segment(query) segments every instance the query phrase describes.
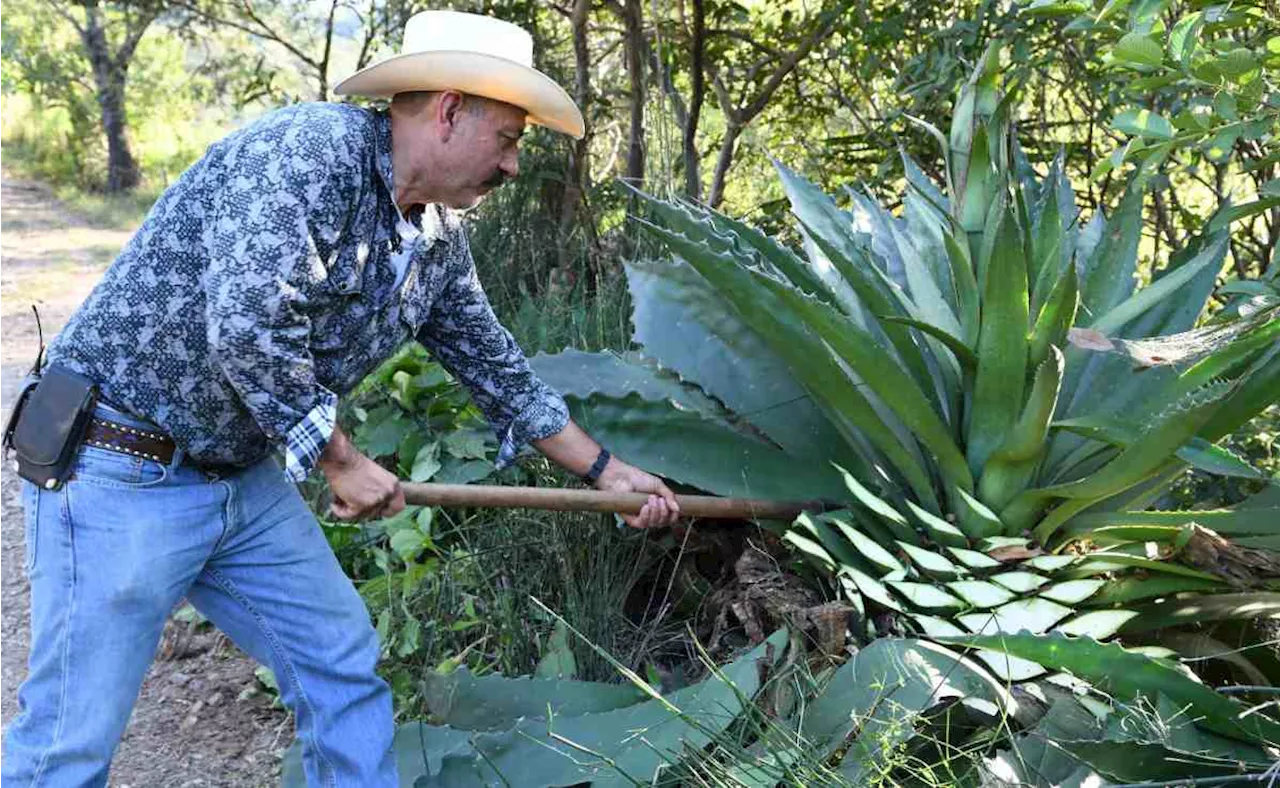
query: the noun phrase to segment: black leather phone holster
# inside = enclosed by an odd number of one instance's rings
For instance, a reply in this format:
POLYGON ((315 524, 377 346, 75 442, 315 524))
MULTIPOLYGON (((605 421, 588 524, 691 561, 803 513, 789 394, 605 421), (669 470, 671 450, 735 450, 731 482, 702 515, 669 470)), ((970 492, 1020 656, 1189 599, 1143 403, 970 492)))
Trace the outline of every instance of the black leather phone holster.
POLYGON ((3 444, 5 451, 13 450, 19 475, 44 489, 57 490, 68 480, 76 452, 83 439, 92 417, 97 398, 97 387, 90 379, 57 365, 50 364, 38 378, 30 379, 21 392, 5 426, 3 444))

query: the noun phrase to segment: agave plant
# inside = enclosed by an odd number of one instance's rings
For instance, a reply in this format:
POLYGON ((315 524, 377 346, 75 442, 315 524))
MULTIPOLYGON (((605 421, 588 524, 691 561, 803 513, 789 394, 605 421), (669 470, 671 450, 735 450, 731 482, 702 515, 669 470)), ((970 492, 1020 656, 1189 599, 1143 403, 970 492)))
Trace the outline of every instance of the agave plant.
MULTIPOLYGON (((869 194, 849 189, 847 210, 780 163, 778 168, 803 240, 803 254, 727 216, 687 202, 650 198, 646 227, 675 257, 628 265, 638 353, 619 355, 566 352, 533 360, 540 374, 566 394, 577 419, 617 452, 654 472, 713 493, 841 501, 841 510, 802 516, 786 531, 785 541, 831 575, 858 612, 899 612, 899 621, 927 636, 1055 632, 1104 638, 1186 620, 1188 596, 1225 595, 1197 608, 1199 620, 1276 614, 1280 599, 1262 580, 1251 589, 1180 556, 1221 533, 1248 547, 1280 546, 1280 498, 1274 481, 1254 500, 1229 511, 1147 511, 1187 467, 1262 479, 1261 474, 1215 443, 1280 398, 1280 292, 1259 284, 1217 319, 1202 320, 1226 252, 1230 212, 1216 218, 1143 287, 1137 287, 1142 205, 1151 167, 1137 170, 1113 215, 1082 220, 1060 160, 1041 178, 1021 154, 1011 134, 1012 96, 1000 94, 995 54, 990 52, 961 91, 948 137, 929 127, 945 149, 947 183, 935 185, 911 159, 905 160, 907 187, 900 216, 878 206, 869 194)), ((1005 679, 1027 679, 1046 671, 1039 663, 985 651, 978 654, 1005 679)))

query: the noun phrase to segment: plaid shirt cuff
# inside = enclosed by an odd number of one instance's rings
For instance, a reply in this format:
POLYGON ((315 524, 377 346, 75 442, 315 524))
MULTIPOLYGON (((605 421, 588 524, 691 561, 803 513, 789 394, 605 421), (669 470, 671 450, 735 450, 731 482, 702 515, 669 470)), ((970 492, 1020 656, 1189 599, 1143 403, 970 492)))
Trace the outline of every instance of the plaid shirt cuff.
POLYGON ((336 398, 330 395, 287 432, 285 440, 285 473, 292 482, 299 483, 306 479, 315 465, 333 433, 336 417, 336 398))

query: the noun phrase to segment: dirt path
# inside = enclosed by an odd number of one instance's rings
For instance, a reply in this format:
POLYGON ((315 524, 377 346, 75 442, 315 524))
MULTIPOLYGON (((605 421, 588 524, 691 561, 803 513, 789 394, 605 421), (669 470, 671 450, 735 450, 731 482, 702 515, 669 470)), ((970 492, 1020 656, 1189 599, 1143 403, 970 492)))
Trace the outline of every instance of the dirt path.
MULTIPOLYGON (((146 788, 153 786, 272 786, 278 784, 279 759, 293 735, 292 720, 263 695, 254 676, 256 664, 210 627, 170 621, 156 660, 148 674, 111 770, 110 786, 146 788)), ((39 346, 30 304, 39 307, 46 340, 53 336, 92 288, 130 233, 97 227, 67 210, 43 185, 15 179, 4 173, 0 185, 0 407, 6 415, 13 397, 39 346)), ((29 588, 23 571, 24 531, 18 479, 6 463, 0 463, 0 562, 2 609, 0 660, 0 717, 5 728, 18 711, 17 688, 25 675, 29 641, 29 588)))

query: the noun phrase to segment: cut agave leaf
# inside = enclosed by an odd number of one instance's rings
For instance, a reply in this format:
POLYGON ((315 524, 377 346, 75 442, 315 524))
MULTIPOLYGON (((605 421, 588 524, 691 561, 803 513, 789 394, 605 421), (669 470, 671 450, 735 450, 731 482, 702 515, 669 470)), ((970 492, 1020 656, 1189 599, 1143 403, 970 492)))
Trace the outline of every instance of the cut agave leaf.
POLYGON ((1108 638, 1115 634, 1124 624, 1139 614, 1135 611, 1125 610, 1101 610, 1083 614, 1063 623, 1056 627, 1055 631, 1068 635, 1080 635, 1087 636, 1100 640, 1108 638))
POLYGON ((940 637, 966 634, 963 630, 950 621, 937 617, 925 614, 911 614, 910 618, 918 625, 922 633, 930 637, 940 637))
POLYGON ((1043 635, 1020 633, 1012 635, 1002 634, 991 636, 971 635, 943 641, 972 647, 996 650, 1026 659, 1032 659, 1052 670, 1066 670, 1091 683, 1099 690, 1122 700, 1132 700, 1141 696, 1152 702, 1162 693, 1209 730, 1246 741, 1280 742, 1280 724, 1261 714, 1246 714, 1246 708, 1183 673, 1176 665, 1130 652, 1115 644, 1104 644, 1087 637, 1069 637, 1056 632, 1043 635))
POLYGON ((1014 571, 991 575, 988 579, 1018 594, 1024 594, 1035 590, 1047 583, 1048 579, 1038 574, 1028 572, 1014 571))
POLYGON ((962 614, 956 618, 967 629, 977 634, 1013 633, 1025 630, 1035 633, 1042 633, 1067 616, 1071 614, 1071 609, 1048 600, 1039 598, 1031 598, 1008 603, 990 612, 962 614))
POLYGON ((990 557, 980 552, 963 548, 947 547, 948 551, 959 561, 971 570, 979 572, 995 569, 1002 566, 1001 562, 990 557))
POLYGON ((959 610, 967 607, 964 602, 935 585, 923 583, 896 581, 890 581, 886 583, 908 601, 913 608, 932 611, 959 610))
POLYGON ((1024 562, 1024 566, 1048 573, 1055 573, 1069 566, 1077 560, 1076 556, 1064 555, 1042 555, 1031 558, 1024 562))
POLYGON ((965 570, 955 564, 939 553, 904 542, 898 541, 898 545, 924 574, 940 579, 947 580, 955 579, 964 574, 965 570))
POLYGON ((842 567, 841 573, 852 580, 857 590, 866 598, 884 607, 897 612, 903 612, 900 604, 896 602, 888 590, 881 582, 862 572, 852 567, 842 567))
POLYGON ((989 582, 976 580, 962 580, 945 583, 946 587, 970 605, 977 608, 984 609, 992 608, 1005 604, 1013 599, 1014 595, 1006 589, 1002 587, 989 582))
POLYGON ((964 548, 968 546, 968 538, 957 527, 936 515, 925 510, 908 500, 906 504, 908 509, 922 526, 934 542, 941 545, 951 547, 964 548))
POLYGON ((839 520, 834 520, 836 524, 844 535, 861 555, 884 574, 899 572, 905 572, 905 567, 887 550, 859 531, 852 524, 839 520))
POLYGON ((1082 579, 1057 583, 1040 591, 1039 596, 1069 605, 1077 604, 1092 596, 1105 585, 1106 581, 1098 579, 1082 579))

